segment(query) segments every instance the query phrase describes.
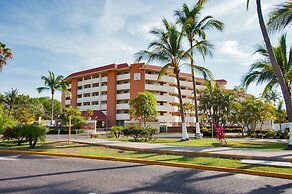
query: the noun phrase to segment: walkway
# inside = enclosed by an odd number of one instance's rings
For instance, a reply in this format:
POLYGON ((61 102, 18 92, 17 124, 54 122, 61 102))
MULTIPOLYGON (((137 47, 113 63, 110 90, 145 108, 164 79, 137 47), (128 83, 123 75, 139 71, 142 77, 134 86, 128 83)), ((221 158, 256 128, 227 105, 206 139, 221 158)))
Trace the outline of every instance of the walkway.
POLYGON ((150 152, 156 153, 175 154, 185 155, 208 156, 228 158, 235 158, 242 159, 246 158, 255 159, 267 160, 278 161, 287 161, 292 162, 292 150, 274 150, 252 149, 237 148, 223 147, 217 147, 195 146, 177 146, 169 145, 154 143, 130 142, 118 141, 111 141, 104 139, 79 138, 73 139, 72 137, 72 141, 78 143, 90 144, 104 146, 112 148, 116 148, 120 149, 150 152))

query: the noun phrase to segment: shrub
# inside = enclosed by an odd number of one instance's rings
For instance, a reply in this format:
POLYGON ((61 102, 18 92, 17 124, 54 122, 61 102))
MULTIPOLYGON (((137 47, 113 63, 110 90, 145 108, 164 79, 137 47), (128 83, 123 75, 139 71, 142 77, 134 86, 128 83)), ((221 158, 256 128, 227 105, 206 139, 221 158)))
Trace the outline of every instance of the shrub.
POLYGON ((47 132, 47 128, 39 126, 40 125, 34 124, 25 124, 27 125, 23 125, 20 131, 20 135, 26 138, 26 139, 29 143, 30 149, 36 148, 35 147, 35 146, 38 140, 44 140, 45 136, 47 132))
POLYGON ((12 128, 7 128, 3 131, 2 136, 3 134, 2 139, 7 140, 17 140, 18 144, 18 145, 22 145, 20 144, 26 141, 24 141, 24 136, 21 135, 22 126, 21 128, 21 126, 17 126, 12 128))
POLYGON ((119 138, 122 133, 122 132, 124 128, 123 126, 114 126, 116 125, 112 126, 110 129, 110 132, 113 133, 116 138, 119 138))
POLYGON ((12 140, 17 140, 19 145, 23 142, 29 141, 28 142, 31 149, 34 148, 38 140, 40 140, 44 139, 47 132, 47 129, 36 124, 24 124, 26 125, 18 126, 17 126, 13 128, 6 129, 3 133, 3 139, 12 140))
POLYGON ((90 134, 90 138, 98 138, 99 136, 99 134, 90 134))
POLYGON ((134 141, 142 141, 140 140, 144 139, 144 141, 148 141, 153 139, 154 135, 158 133, 158 130, 153 128, 147 127, 142 127, 138 125, 132 125, 125 127, 122 132, 124 136, 130 136, 134 138, 134 141))
POLYGON ((260 130, 250 131, 248 132, 248 136, 254 138, 272 139, 275 138, 283 138, 287 137, 288 133, 284 131, 285 132, 280 131, 276 132, 274 130, 268 129, 262 129, 264 130, 260 130))

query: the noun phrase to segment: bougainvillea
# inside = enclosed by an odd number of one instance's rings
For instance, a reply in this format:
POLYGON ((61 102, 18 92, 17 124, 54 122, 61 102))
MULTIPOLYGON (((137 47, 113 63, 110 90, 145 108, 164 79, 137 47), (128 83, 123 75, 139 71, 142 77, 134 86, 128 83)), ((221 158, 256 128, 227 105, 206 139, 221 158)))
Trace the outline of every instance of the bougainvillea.
POLYGON ((216 121, 214 124, 216 131, 216 136, 221 143, 223 142, 223 139, 227 145, 227 142, 225 138, 225 132, 223 126, 219 125, 216 121))

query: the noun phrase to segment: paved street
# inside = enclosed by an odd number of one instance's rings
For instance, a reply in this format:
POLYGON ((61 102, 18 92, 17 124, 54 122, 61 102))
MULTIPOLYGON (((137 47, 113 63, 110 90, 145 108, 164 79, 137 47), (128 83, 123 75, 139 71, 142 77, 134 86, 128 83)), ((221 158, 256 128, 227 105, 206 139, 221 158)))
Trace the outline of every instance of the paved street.
POLYGON ((269 178, 247 175, 207 171, 185 169, 179 168, 116 162, 104 161, 85 159, 22 155, 0 154, 0 193, 97 193, 192 193, 292 193, 292 181, 283 179, 269 178))

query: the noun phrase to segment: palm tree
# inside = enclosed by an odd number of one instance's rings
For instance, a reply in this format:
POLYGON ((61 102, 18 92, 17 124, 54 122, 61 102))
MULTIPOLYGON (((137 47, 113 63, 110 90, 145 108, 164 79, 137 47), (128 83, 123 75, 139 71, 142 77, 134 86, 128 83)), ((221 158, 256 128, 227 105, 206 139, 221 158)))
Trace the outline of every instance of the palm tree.
POLYGON ((271 12, 268 24, 268 30, 272 32, 281 30, 288 26, 290 24, 291 26, 292 22, 292 1, 287 1, 280 5, 277 6, 279 7, 272 12, 271 12))
POLYGON ((189 48, 187 51, 183 50, 182 45, 183 31, 178 31, 175 25, 171 24, 165 19, 163 19, 164 30, 159 29, 155 29, 150 32, 158 38, 149 44, 148 50, 143 50, 135 54, 136 61, 140 61, 145 58, 148 62, 155 61, 161 62, 165 64, 161 69, 158 76, 158 81, 170 68, 175 75, 177 84, 176 86, 178 90, 178 94, 180 107, 180 112, 182 131, 182 140, 185 141, 189 139, 186 127, 181 91, 180 80, 180 66, 183 60, 188 59, 191 57, 189 48))
MULTIPOLYGON (((276 90, 274 89, 279 85, 279 81, 268 54, 268 49, 263 46, 259 46, 256 52, 262 55, 263 59, 256 62, 252 64, 248 72, 242 79, 242 85, 247 88, 251 83, 261 84, 266 82, 266 86, 261 96, 264 97, 272 90, 276 90)), ((278 46, 272 48, 274 55, 276 56, 276 60, 280 67, 280 69, 283 73, 284 80, 285 84, 288 89, 289 99, 291 96, 292 72, 292 48, 288 51, 289 47, 287 47, 286 34, 281 36, 278 46)))
POLYGON ((37 90, 40 93, 45 90, 50 90, 51 92, 51 102, 52 106, 51 113, 51 124, 53 124, 54 114, 54 95, 56 90, 63 91, 61 92, 66 92, 67 90, 68 84, 69 86, 68 82, 67 82, 63 80, 63 76, 59 75, 60 76, 55 77, 55 75, 53 72, 49 71, 49 75, 48 77, 42 76, 41 78, 44 82, 45 87, 38 87, 37 90))
POLYGON ((7 59, 12 59, 13 56, 12 55, 11 49, 6 47, 6 45, 0 42, 0 72, 1 72, 4 66, 7 62, 7 59))
POLYGON ((15 89, 11 88, 11 91, 5 92, 4 98, 4 102, 7 104, 8 108, 8 118, 10 115, 12 110, 13 110, 18 94, 18 89, 15 89))
POLYGON ((208 50, 213 48, 210 44, 206 41, 206 35, 205 31, 214 28, 218 30, 222 31, 224 24, 217 20, 215 20, 213 16, 207 16, 201 19, 200 17, 203 6, 206 0, 199 0, 191 10, 186 4, 183 4, 182 10, 175 11, 175 16, 177 16, 177 22, 186 28, 184 29, 186 37, 189 43, 190 48, 193 48, 194 44, 199 42, 199 41, 203 40, 203 44, 199 44, 191 50, 191 55, 192 55, 190 63, 191 67, 192 79, 193 85, 194 105, 196 121, 196 138, 200 138, 200 128, 198 114, 197 94, 196 87, 195 64, 193 55, 194 53, 194 48, 198 52, 202 54, 203 58, 208 54, 212 53, 208 50))
MULTIPOLYGON (((290 122, 292 122, 292 107, 290 95, 290 92, 286 83, 283 75, 283 71, 281 70, 280 66, 277 61, 274 52, 273 54, 273 49, 271 43, 265 24, 262 12, 261 4, 261 0, 256 0, 257 10, 257 12, 259 23, 264 41, 266 46, 267 52, 268 50, 268 55, 275 73, 276 78, 277 77, 284 99, 288 116, 289 123, 290 122)), ((249 5, 249 0, 247 0, 247 10, 249 5)))

